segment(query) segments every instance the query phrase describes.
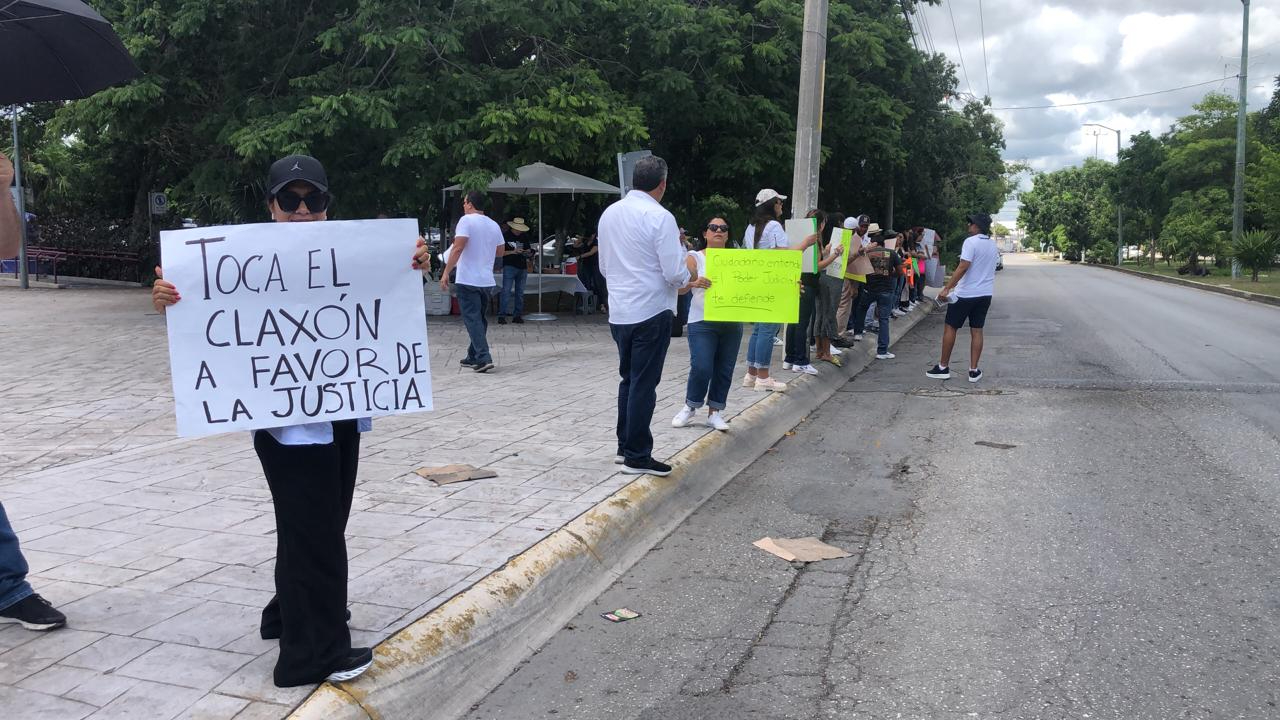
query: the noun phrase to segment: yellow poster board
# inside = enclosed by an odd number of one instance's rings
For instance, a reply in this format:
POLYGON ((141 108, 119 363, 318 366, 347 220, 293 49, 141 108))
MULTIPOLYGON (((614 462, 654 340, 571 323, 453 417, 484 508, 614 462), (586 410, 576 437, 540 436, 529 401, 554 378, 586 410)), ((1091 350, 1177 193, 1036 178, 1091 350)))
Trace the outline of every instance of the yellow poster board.
POLYGON ((706 252, 706 276, 712 284, 705 294, 705 319, 709 321, 793 324, 799 321, 799 284, 801 269, 802 253, 797 251, 720 249, 709 248, 706 252))
POLYGON ((828 266, 826 270, 827 274, 837 279, 842 279, 845 277, 846 267, 851 252, 852 238, 852 229, 841 229, 835 232, 838 233, 832 237, 832 242, 839 242, 842 248, 841 254, 832 261, 828 266))

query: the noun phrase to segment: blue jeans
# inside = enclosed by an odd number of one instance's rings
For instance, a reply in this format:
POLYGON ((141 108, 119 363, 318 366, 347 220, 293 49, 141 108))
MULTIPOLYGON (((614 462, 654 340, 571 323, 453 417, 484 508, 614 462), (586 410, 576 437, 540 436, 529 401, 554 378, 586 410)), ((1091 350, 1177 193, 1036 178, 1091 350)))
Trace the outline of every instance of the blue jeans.
POLYGON ((33 594, 33 590, 25 579, 29 569, 28 565, 20 550, 18 539, 11 526, 2 503, 0 503, 0 609, 6 608, 33 594))
POLYGON ((700 409, 704 403, 714 410, 722 410, 726 407, 727 395, 732 384, 734 371, 743 333, 742 323, 702 321, 688 324, 688 341, 690 353, 690 369, 686 391, 686 403, 689 408, 700 409))
POLYGON ((816 282, 811 285, 805 285, 800 295, 798 324, 787 324, 784 348, 785 352, 784 363, 803 366, 810 364, 811 360, 809 350, 810 327, 815 309, 819 287, 816 282))
POLYGON ((766 369, 770 366, 773 349, 773 339, 779 328, 779 324, 756 323, 748 344, 747 358, 749 367, 757 369, 766 369))
POLYGON ((670 343, 673 315, 671 311, 666 310, 642 322, 628 325, 610 325, 611 334, 618 348, 620 381, 618 395, 617 429, 618 453, 628 462, 642 462, 652 459, 653 438, 650 429, 656 402, 656 392, 670 343))
POLYGON ((504 266, 499 315, 506 316, 514 314, 515 317, 521 317, 523 313, 525 287, 528 273, 527 269, 513 266, 504 266))
POLYGON ((894 296, 892 291, 873 296, 878 308, 877 311, 879 323, 877 353, 883 354, 888 352, 890 340, 890 325, 891 313, 897 304, 894 296))
POLYGON ((464 324, 470 339, 466 360, 470 363, 488 364, 492 359, 487 341, 487 326, 486 307, 491 295, 489 288, 460 284, 454 284, 464 324))

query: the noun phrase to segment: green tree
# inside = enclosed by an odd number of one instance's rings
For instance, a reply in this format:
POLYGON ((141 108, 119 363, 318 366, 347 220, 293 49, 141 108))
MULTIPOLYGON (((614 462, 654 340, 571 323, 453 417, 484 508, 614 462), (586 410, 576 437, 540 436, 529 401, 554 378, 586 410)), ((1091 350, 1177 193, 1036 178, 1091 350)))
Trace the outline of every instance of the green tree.
POLYGON ((1122 149, 1112 184, 1112 192, 1123 205, 1126 219, 1126 237, 1139 237, 1147 247, 1151 263, 1155 266, 1157 251, 1157 240, 1160 236, 1162 223, 1168 210, 1169 200, 1161 169, 1167 158, 1166 144, 1145 131, 1131 137, 1128 146, 1122 149), (1129 230, 1136 230, 1139 234, 1131 234, 1129 230))

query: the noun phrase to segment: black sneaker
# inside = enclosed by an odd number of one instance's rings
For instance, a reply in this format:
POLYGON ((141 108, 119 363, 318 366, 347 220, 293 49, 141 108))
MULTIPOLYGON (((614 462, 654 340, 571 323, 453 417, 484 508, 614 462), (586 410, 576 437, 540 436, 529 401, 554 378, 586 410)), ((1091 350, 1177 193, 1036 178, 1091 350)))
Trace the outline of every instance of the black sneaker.
POLYGON ((486 373, 494 369, 495 365, 491 362, 486 363, 479 363, 473 366, 474 372, 479 373, 486 373))
POLYGON ((499 315, 497 319, 497 321, 499 325, 503 325, 507 324, 507 320, 505 316, 499 315))
POLYGON ((63 626, 67 623, 65 615, 57 610, 46 600, 38 594, 32 594, 5 608, 0 611, 0 623, 19 623, 26 629, 36 631, 49 631, 63 626))
POLYGON ((981 369, 971 369, 968 373, 968 378, 970 383, 975 383, 982 379, 983 373, 981 369))
POLYGON ((648 474, 661 477, 669 475, 672 470, 671 466, 657 461, 651 458, 650 459, 641 461, 624 461, 622 473, 636 475, 648 474))
POLYGON ((458 362, 461 367, 474 368, 478 365, 476 362, 464 358, 458 362))
POLYGON ((948 368, 944 368, 939 365, 935 365, 932 369, 926 372, 926 377, 933 379, 945 380, 950 379, 951 375, 948 368))
POLYGON ((522 316, 516 316, 513 320, 514 325, 515 324, 524 324, 525 322, 522 316))
POLYGON ((373 662, 373 652, 371 648, 352 648, 343 662, 325 678, 330 682, 344 682, 352 680, 359 676, 369 669, 373 662))

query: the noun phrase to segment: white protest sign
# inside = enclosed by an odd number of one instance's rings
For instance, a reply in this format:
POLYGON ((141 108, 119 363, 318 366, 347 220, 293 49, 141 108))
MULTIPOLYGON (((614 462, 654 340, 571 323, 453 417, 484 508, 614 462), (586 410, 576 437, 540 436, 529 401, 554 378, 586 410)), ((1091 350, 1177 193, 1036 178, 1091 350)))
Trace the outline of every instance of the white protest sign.
POLYGON ((368 220, 238 225, 161 232, 163 277, 174 284, 182 299, 166 311, 178 434, 191 436, 432 410, 432 401, 422 275, 411 266, 418 230, 414 220, 368 220))

